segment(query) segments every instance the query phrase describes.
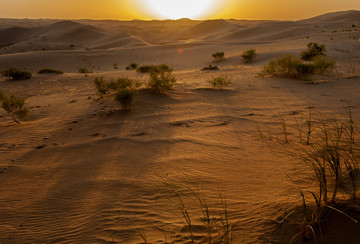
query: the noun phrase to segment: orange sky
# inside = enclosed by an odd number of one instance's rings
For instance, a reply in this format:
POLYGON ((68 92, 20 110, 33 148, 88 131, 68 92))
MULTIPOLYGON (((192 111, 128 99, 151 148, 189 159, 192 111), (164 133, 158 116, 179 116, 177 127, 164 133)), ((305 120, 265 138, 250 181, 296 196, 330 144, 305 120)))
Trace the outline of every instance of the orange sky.
MULTIPOLYGON (((149 0, 147 0, 68 0, 1 0, 0 18, 56 18, 79 19, 83 18, 94 19, 118 19, 122 20, 131 19, 160 19, 165 17, 160 14, 153 12, 145 2, 149 0)), ((360 10, 360 0, 259 0, 209 0, 217 3, 216 8, 195 18, 227 18, 246 19, 300 19, 310 17, 328 12, 353 9, 360 10)), ((166 0, 169 1, 180 1, 178 0, 166 0)))

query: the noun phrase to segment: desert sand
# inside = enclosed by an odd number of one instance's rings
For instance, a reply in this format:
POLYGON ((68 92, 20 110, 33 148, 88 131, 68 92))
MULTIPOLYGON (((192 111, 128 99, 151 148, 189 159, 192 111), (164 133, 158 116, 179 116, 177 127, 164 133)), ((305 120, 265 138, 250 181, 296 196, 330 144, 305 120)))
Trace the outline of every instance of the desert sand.
MULTIPOLYGON (((299 231, 299 223, 292 215, 283 223, 283 218, 292 212, 301 212, 296 182, 305 184, 311 176, 311 170, 299 170, 299 161, 287 152, 296 152, 291 143, 284 144, 279 115, 288 123, 290 141, 296 134, 293 114, 307 113, 309 109, 327 116, 340 115, 346 106, 351 105, 354 120, 360 121, 360 78, 354 75, 354 69, 360 73, 360 11, 347 11, 327 14, 309 19, 297 21, 272 21, 222 20, 195 21, 187 19, 158 21, 60 20, 0 19, 0 71, 12 66, 33 72, 32 79, 18 81, 0 78, 0 92, 24 97, 29 108, 29 118, 20 124, 15 123, 4 110, 0 110, 0 243, 144 243, 143 235, 149 243, 184 243, 189 241, 181 211, 181 206, 170 185, 174 184, 177 190, 195 191, 214 208, 220 208, 219 193, 226 199, 232 231, 232 243, 288 243, 299 231), (140 90, 131 111, 122 112, 119 105, 110 95, 100 99, 93 82, 95 77, 114 78, 127 77, 145 81, 148 76, 124 68, 132 62, 140 64, 169 64, 178 82, 171 91, 166 95, 153 94, 144 89, 140 90), (260 77, 261 67, 273 59, 288 53, 298 55, 310 41, 326 45, 327 56, 337 62, 337 71, 327 75, 314 77, 306 81, 275 77, 260 77), (212 89, 206 81, 208 77, 226 73, 232 77, 232 84, 224 89, 212 89), (199 71, 212 62, 211 53, 225 51, 225 60, 216 63, 220 71, 199 71), (253 63, 245 64, 240 57, 243 51, 252 48, 256 49, 257 55, 253 63), (63 70, 63 75, 36 74, 41 67, 63 70), (86 75, 77 73, 79 67, 86 67, 93 72, 86 75)), ((325 243, 360 243, 360 227, 340 215, 332 214, 322 230, 325 243)), ((207 236, 198 213, 199 203, 191 199, 183 198, 193 217, 194 233, 199 243, 207 236)), ((360 220, 357 211, 351 211, 352 216, 360 220)))

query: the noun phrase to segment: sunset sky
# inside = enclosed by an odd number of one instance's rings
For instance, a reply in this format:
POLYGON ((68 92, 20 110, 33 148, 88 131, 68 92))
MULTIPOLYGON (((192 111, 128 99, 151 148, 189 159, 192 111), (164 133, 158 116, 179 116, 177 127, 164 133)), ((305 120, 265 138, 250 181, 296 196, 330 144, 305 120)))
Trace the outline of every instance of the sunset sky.
POLYGON ((132 19, 164 19, 169 18, 174 19, 184 17, 196 19, 221 18, 252 19, 299 19, 306 18, 329 12, 354 9, 360 10, 360 0, 269 0, 100 0, 32 0, 0 0, 1 5, 0 12, 0 18, 55 18, 78 19, 84 18, 93 19, 117 19, 121 20, 132 19))

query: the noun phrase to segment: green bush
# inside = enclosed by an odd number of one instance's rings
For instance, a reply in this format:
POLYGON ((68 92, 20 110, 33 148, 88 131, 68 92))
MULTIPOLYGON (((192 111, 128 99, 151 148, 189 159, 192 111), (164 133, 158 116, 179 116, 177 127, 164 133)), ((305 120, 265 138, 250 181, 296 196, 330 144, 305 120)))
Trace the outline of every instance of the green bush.
POLYGON ((25 120, 28 115, 28 109, 25 105, 25 99, 16 97, 17 96, 11 95, 6 95, 2 93, 0 93, 0 107, 4 109, 7 113, 11 115, 12 118, 15 122, 20 123, 18 119, 25 120))
POLYGON ((80 67, 78 70, 79 73, 88 74, 89 73, 93 73, 85 67, 80 67))
POLYGON ((44 69, 40 69, 38 72, 38 74, 63 74, 63 71, 59 70, 49 69, 50 68, 46 68, 44 69))
POLYGON ((151 90, 156 93, 164 93, 167 91, 171 90, 171 88, 175 85, 176 81, 175 77, 172 75, 171 71, 161 70, 157 71, 151 71, 150 74, 150 78, 147 85, 150 89, 151 90))
POLYGON ((10 79, 15 80, 29 79, 33 76, 32 75, 30 72, 23 70, 11 67, 10 68, 3 71, 2 72, 2 77, 6 77, 10 79))
POLYGON ((121 103, 122 109, 127 111, 131 110, 131 107, 134 101, 136 93, 136 90, 131 88, 124 88, 126 89, 122 89, 118 90, 115 96, 115 100, 121 103))
POLYGON ((137 67, 136 71, 140 73, 149 73, 153 72, 158 73, 162 71, 169 72, 173 71, 172 70, 169 66, 165 64, 160 64, 162 65, 145 65, 137 67))
POLYGON ((130 65, 126 67, 126 70, 134 70, 138 68, 138 64, 134 63, 131 63, 130 65))
POLYGON ((220 61, 220 60, 224 59, 225 55, 224 56, 224 52, 215 52, 217 53, 213 53, 212 56, 216 61, 220 61))
POLYGON ((314 60, 315 57, 320 56, 325 54, 326 50, 325 45, 320 44, 311 42, 307 44, 307 50, 301 53, 301 59, 306 61, 310 61, 314 60))
POLYGON ((231 77, 225 74, 223 74, 218 77, 212 77, 206 81, 215 88, 222 88, 232 83, 231 81, 231 77))
POLYGON ((245 62, 246 63, 250 63, 254 60, 253 59, 256 55, 256 50, 254 49, 251 49, 244 51, 242 55, 241 56, 245 62))

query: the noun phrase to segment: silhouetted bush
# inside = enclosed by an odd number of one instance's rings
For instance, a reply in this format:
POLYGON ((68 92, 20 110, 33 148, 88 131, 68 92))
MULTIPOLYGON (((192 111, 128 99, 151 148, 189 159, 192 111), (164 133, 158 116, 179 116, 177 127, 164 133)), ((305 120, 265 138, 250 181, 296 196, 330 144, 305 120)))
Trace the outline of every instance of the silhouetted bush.
POLYGON ((307 46, 307 50, 302 52, 301 55, 301 59, 306 61, 310 61, 314 59, 316 56, 320 56, 325 54, 326 50, 325 45, 320 44, 312 42, 310 42, 307 46))
POLYGON ((92 72, 85 67, 82 67, 78 69, 78 72, 81 73, 85 74, 92 73, 92 72))
POLYGON ((94 83, 100 96, 107 94, 109 91, 108 84, 104 79, 103 77, 97 77, 96 79, 95 77, 94 83))
POLYGON ((215 60, 215 61, 219 61, 223 59, 224 59, 225 55, 224 57, 224 52, 215 52, 217 53, 213 53, 212 56, 215 60))
POLYGON ((11 67, 12 68, 7 69, 3 71, 2 72, 2 77, 6 77, 10 79, 15 80, 29 79, 33 76, 32 75, 30 72, 23 70, 11 67))
POLYGON ((241 56, 245 62, 246 63, 250 63, 254 60, 253 59, 256 55, 256 50, 254 49, 251 49, 244 51, 242 55, 241 56))
POLYGON ((59 70, 49 69, 50 68, 46 68, 44 69, 40 69, 38 72, 38 74, 63 74, 63 71, 59 70))
POLYGON ((231 81, 231 77, 225 74, 223 74, 218 77, 211 77, 207 82, 215 88, 222 88, 232 83, 231 81))
POLYGON ((2 93, 0 93, 0 107, 4 109, 7 113, 11 115, 12 118, 15 122, 20 123, 18 119, 25 120, 28 115, 28 109, 25 105, 25 99, 16 97, 17 96, 11 95, 6 95, 2 93))
POLYGON ((138 64, 134 63, 131 63, 130 65, 126 67, 126 70, 134 70, 138 68, 138 64))
POLYGON ((149 73, 153 72, 158 73, 162 71, 169 72, 173 71, 172 70, 169 66, 165 64, 160 64, 162 65, 145 65, 137 67, 136 71, 140 73, 149 73))

